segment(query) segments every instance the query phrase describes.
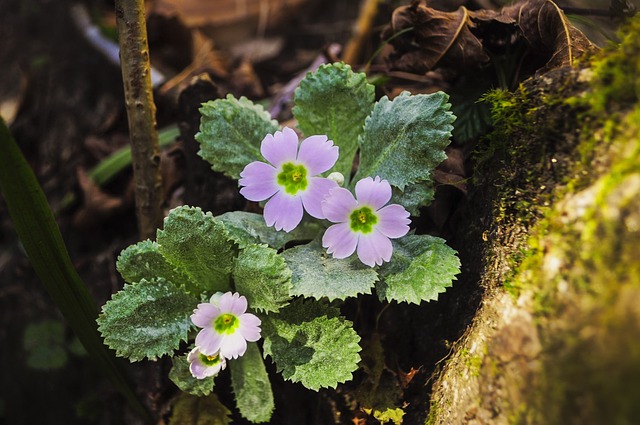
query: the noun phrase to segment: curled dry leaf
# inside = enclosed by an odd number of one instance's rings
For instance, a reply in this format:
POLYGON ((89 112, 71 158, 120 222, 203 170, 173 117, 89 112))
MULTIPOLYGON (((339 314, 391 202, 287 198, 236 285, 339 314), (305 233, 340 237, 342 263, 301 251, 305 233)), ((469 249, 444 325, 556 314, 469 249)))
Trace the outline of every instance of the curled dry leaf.
POLYGON ((428 7, 415 0, 410 5, 397 8, 393 13, 390 25, 381 35, 385 40, 406 29, 406 33, 392 40, 394 51, 391 58, 394 68, 416 72, 423 73, 436 67, 459 66, 481 66, 487 63, 489 58, 484 50, 481 41, 470 31, 474 24, 470 19, 469 12, 464 6, 453 12, 442 12, 428 7))
POLYGON ((555 68, 573 65, 574 61, 586 52, 595 49, 594 45, 577 29, 571 25, 564 13, 552 0, 533 0, 531 1, 521 1, 505 9, 505 13, 517 20, 518 26, 523 36, 527 41, 532 50, 540 56, 548 59, 545 65, 540 71, 545 71, 555 68))
POLYGON ((438 11, 427 6, 425 2, 414 0, 410 5, 397 8, 394 12, 390 24, 383 33, 383 37, 391 40, 394 50, 389 59, 393 69, 424 73, 435 68, 454 68, 458 70, 467 70, 485 67, 489 62, 488 52, 504 51, 505 47, 525 41, 538 72, 573 64, 577 57, 596 48, 581 32, 571 25, 561 9, 552 0, 524 0, 498 11, 490 10, 470 11, 463 7, 453 12, 438 11))

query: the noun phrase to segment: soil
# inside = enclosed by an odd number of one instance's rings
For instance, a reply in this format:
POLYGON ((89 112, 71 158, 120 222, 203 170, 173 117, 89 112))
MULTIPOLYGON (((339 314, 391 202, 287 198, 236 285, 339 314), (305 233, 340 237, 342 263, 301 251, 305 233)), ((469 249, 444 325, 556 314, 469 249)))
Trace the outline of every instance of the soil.
MULTIPOLYGON (((127 126, 119 68, 87 42, 70 15, 71 2, 42 0, 7 0, 0 3, 0 101, 5 102, 12 92, 19 105, 10 129, 37 176, 54 211, 75 267, 100 307, 124 284, 114 267, 118 252, 138 240, 130 187, 131 175, 127 170, 100 190, 83 184, 82 173, 127 142, 127 126), (76 200, 67 204, 70 193, 76 200)), ((75 338, 65 324, 61 339, 52 338, 53 351, 42 354, 48 361, 33 363, 34 351, 24 333, 34 325, 65 322, 31 269, 9 219, 4 202, 0 199, 0 394, 0 424, 93 424, 140 423, 88 357, 76 348, 75 338)), ((457 282, 436 302, 414 305, 382 304, 372 297, 346 303, 342 312, 355 323, 364 345, 381 340, 390 381, 401 390, 397 405, 405 408, 404 424, 423 424, 428 412, 431 376, 448 353, 452 342, 458 339, 477 310, 482 290, 478 285, 483 243, 475 206, 468 206, 464 192, 449 186, 439 187, 434 205, 415 221, 416 231, 442 236, 459 252, 464 269, 457 282)), ((269 96, 308 66, 333 43, 345 44, 359 8, 339 2, 309 2, 308 9, 300 14, 295 24, 280 29, 286 47, 275 57, 253 65, 252 74, 240 74, 240 63, 231 61, 229 78, 210 72, 214 85, 200 81, 181 94, 156 92, 159 128, 178 122, 181 132, 180 142, 165 155, 167 208, 185 203, 218 213, 248 207, 238 195, 235 182, 211 171, 195 153, 193 137, 198 120, 197 104, 230 90, 236 95, 269 96)), ((373 424, 379 422, 359 408, 357 390, 364 376, 357 372, 353 382, 317 393, 283 380, 270 365, 276 404, 273 424, 373 424)), ((178 391, 167 378, 170 363, 162 361, 132 364, 130 370, 135 387, 159 423, 168 418, 170 400, 178 391)), ((183 53, 190 50, 188 31, 182 28, 177 42, 161 31, 176 30, 176 21, 158 16, 149 27, 152 52, 160 52, 154 61, 170 74, 177 74, 188 62, 183 53)), ((96 16, 109 17, 110 1, 86 0, 82 3, 96 16)), ((223 376, 216 386, 222 402, 233 411, 233 399, 223 376)), ((388 23, 392 3, 387 3, 377 20, 388 23)), ((234 410, 234 423, 245 423, 234 410)), ((375 51, 377 40, 374 35, 370 48, 375 51)))

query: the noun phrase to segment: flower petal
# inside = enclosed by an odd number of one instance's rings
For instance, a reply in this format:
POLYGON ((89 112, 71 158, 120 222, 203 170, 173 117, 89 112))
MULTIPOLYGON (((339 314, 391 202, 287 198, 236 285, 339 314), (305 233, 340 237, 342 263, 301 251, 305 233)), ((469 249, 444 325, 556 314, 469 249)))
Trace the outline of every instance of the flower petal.
POLYGON ((290 196, 283 192, 278 192, 267 202, 264 208, 264 218, 267 226, 275 226, 275 230, 283 230, 288 233, 295 228, 302 220, 303 212, 302 202, 300 197, 290 196))
POLYGON ((213 355, 220 349, 223 342, 224 337, 216 332, 212 327, 208 327, 201 330, 196 336, 195 345, 199 348, 201 353, 205 355, 213 355))
POLYGON ((204 328, 210 326, 214 319, 220 314, 220 310, 216 306, 209 303, 202 303, 197 305, 197 307, 194 312, 191 316, 191 320, 197 327, 204 328))
POLYGON ((297 157, 298 161, 306 166, 311 176, 315 176, 328 170, 335 165, 339 155, 339 148, 333 144, 333 141, 327 139, 327 135, 314 135, 303 140, 300 146, 297 157))
POLYGON ((233 306, 240 295, 238 293, 226 292, 220 298, 218 303, 220 312, 222 314, 228 313, 232 311, 233 306))
POLYGON ((327 248, 327 252, 335 258, 341 259, 350 256, 355 251, 358 244, 358 235, 351 230, 349 223, 341 223, 330 226, 324 233, 322 240, 323 247, 327 248))
POLYGON ((320 219, 324 219, 325 217, 322 210, 322 202, 326 196, 328 196, 330 190, 339 187, 335 181, 326 178, 314 177, 309 178, 309 186, 300 196, 305 210, 313 217, 320 219))
POLYGON ((385 261, 389 261, 392 254, 393 248, 390 240, 375 228, 372 233, 365 235, 364 234, 360 235, 357 248, 357 253, 360 260, 365 264, 371 267, 375 265, 380 265, 385 261))
POLYGON ((278 170, 283 163, 296 161, 298 146, 298 137, 294 130, 286 127, 281 131, 276 131, 274 135, 267 135, 262 141, 260 150, 263 157, 269 161, 274 166, 275 166, 278 170))
POLYGON ((391 198, 392 194, 391 187, 387 180, 382 180, 376 175, 375 180, 370 177, 365 178, 358 181, 355 186, 355 192, 358 204, 371 206, 376 210, 384 206, 391 198))
POLYGON ((349 220, 349 216, 353 210, 357 207, 357 203, 351 192, 343 188, 337 187, 330 190, 327 196, 322 200, 321 204, 322 212, 325 218, 334 223, 345 222, 349 220))
POLYGON ((245 353, 247 348, 247 343, 240 333, 236 332, 236 333, 230 335, 226 335, 223 343, 220 349, 220 355, 228 359, 233 359, 237 358, 245 353))
POLYGON ((240 188, 240 193, 247 199, 251 201, 262 201, 274 195, 280 188, 277 184, 276 169, 271 165, 258 161, 254 161, 246 166, 240 174, 239 185, 244 187, 240 188))
POLYGON ((409 212, 403 207, 397 204, 392 204, 384 207, 377 211, 376 214, 379 220, 376 226, 376 229, 389 238, 398 238, 407 234, 409 230, 410 216, 409 212))
POLYGON ((261 330, 259 326, 261 323, 260 319, 254 315, 249 313, 246 313, 240 316, 240 324, 239 331, 243 338, 247 340, 252 342, 256 341, 260 339, 261 330))
POLYGON ((237 316, 241 316, 242 315, 246 312, 247 308, 247 298, 236 293, 235 295, 238 295, 238 298, 235 299, 233 305, 231 306, 230 313, 231 313, 237 316))

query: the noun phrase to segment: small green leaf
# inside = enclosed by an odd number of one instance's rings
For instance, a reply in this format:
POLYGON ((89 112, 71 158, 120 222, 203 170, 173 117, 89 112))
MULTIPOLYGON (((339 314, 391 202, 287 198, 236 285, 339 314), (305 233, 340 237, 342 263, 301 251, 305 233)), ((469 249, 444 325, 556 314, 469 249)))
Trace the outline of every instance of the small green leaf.
POLYGON ((189 362, 186 355, 182 356, 176 356, 172 358, 172 368, 169 375, 170 380, 182 391, 196 396, 206 396, 212 393, 215 384, 214 381, 215 376, 207 377, 203 379, 196 379, 191 373, 189 369, 189 362))
POLYGON ((169 421, 169 425, 229 425, 231 422, 230 416, 232 412, 224 406, 218 399, 215 393, 205 397, 199 397, 187 394, 182 394, 174 400, 171 416, 169 421))
POLYGON ((352 327, 352 323, 339 315, 339 310, 319 302, 296 300, 275 315, 264 316, 262 324, 264 343, 264 354, 270 356, 285 379, 302 383, 305 387, 316 391, 324 387, 336 388, 337 384, 352 379, 352 374, 358 367, 360 346, 358 344, 360 338, 352 327))
POLYGON ((63 368, 68 359, 67 351, 63 348, 64 340, 64 328, 61 322, 50 320, 35 324, 30 324, 25 330, 23 337, 23 346, 27 354, 27 364, 30 368, 44 370, 51 370, 63 368))
POLYGON ((410 235, 397 240, 393 241, 394 251, 390 262, 383 265, 380 270, 380 275, 384 279, 375 286, 380 299, 393 300, 417 304, 423 301, 437 300, 438 294, 444 292, 446 288, 452 286, 452 282, 460 271, 460 263, 455 250, 446 245, 443 239, 427 235, 410 235))
POLYGON ((401 205, 413 216, 416 217, 420 216, 420 207, 427 206, 434 199, 435 189, 433 182, 429 181, 421 181, 421 182, 410 184, 405 187, 403 192, 396 187, 392 187, 392 198, 390 202, 401 205))
POLYGON ((276 312, 282 307, 288 304, 290 298, 291 280, 291 271, 287 266, 282 256, 278 255, 275 250, 264 245, 252 245, 241 251, 238 257, 233 274, 236 290, 247 298, 250 307, 265 312, 276 312))
POLYGON ((193 285, 185 274, 178 270, 166 260, 159 250, 159 245, 155 242, 149 240, 145 240, 128 247, 121 252, 116 263, 116 267, 126 282, 131 283, 136 283, 143 279, 149 280, 159 277, 163 278, 177 285, 183 285, 188 288, 193 285))
POLYGON ((268 422, 271 418, 275 406, 272 389, 266 369, 258 347, 255 343, 249 343, 245 354, 237 359, 229 362, 231 373, 231 381, 236 400, 236 405, 241 415, 253 423, 268 422))
POLYGON ((185 272, 194 284, 189 290, 194 293, 205 291, 213 293, 218 291, 225 292, 230 290, 230 276, 237 253, 236 245, 231 241, 223 223, 213 218, 211 213, 203 213, 201 209, 197 207, 181 206, 171 211, 164 221, 164 230, 159 230, 157 236, 160 253, 175 267, 185 272))
POLYGON ((323 228, 315 221, 303 222, 290 232, 276 231, 274 227, 270 227, 265 224, 263 215, 259 214, 240 211, 227 212, 215 218, 224 223, 230 238, 238 244, 240 248, 244 248, 249 245, 264 243, 275 249, 279 249, 285 246, 285 244, 291 241, 301 241, 313 239, 323 228))
POLYGON ((403 92, 392 101, 385 96, 375 106, 371 114, 366 120, 364 132, 360 138, 360 163, 355 181, 367 177, 379 176, 388 180, 390 184, 404 190, 405 186, 419 181, 430 180, 432 172, 439 163, 446 159, 445 148, 449 143, 455 117, 449 110, 448 96, 442 92, 427 94, 411 95, 407 92, 403 92))
POLYGON ((358 148, 358 138, 362 133, 365 120, 373 108, 374 102, 374 86, 368 83, 364 73, 354 73, 349 65, 342 63, 321 65, 317 71, 308 74, 295 91, 295 106, 292 111, 298 122, 298 126, 305 136, 324 134, 339 147, 340 153, 339 159, 333 169, 343 174, 348 182, 353 164, 355 154, 358 148))
POLYGON ((199 108, 202 115, 200 127, 200 131, 195 137, 201 146, 198 154, 212 165, 212 169, 222 172, 234 179, 239 179, 240 173, 246 165, 253 161, 265 161, 260 152, 260 145, 265 136, 278 130, 278 125, 264 109, 261 105, 257 105, 244 97, 237 99, 229 94, 226 99, 219 99, 205 103, 199 108))
POLYGON ((180 341, 186 341, 188 332, 192 325, 190 315, 197 304, 197 300, 166 280, 160 279, 148 281, 144 279, 135 284, 125 284, 124 288, 113 296, 102 308, 102 312, 97 321, 105 342, 110 348, 115 349, 117 355, 127 357, 132 361, 139 361, 146 357, 153 360, 163 355, 171 353, 179 347, 180 341))
POLYGON ((403 417, 405 413, 401 408, 388 408, 384 410, 373 410, 373 416, 379 421, 383 424, 391 422, 396 425, 402 425, 403 421, 403 417))
POLYGON ((291 294, 312 297, 318 299, 326 297, 330 300, 354 297, 360 294, 370 294, 372 288, 377 280, 377 274, 374 269, 361 263, 356 256, 345 259, 336 259, 326 253, 320 244, 320 240, 316 240, 306 245, 298 246, 284 251, 283 255, 287 264, 293 273, 291 294))

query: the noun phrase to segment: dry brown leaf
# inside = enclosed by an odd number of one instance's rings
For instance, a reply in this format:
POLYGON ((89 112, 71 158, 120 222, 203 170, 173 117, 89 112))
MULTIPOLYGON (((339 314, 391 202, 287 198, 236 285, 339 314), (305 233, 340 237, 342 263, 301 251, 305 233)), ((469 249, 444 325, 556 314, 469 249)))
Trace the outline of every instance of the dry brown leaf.
POLYGON ((468 10, 463 7, 454 12, 442 12, 428 7, 418 1, 414 1, 411 5, 397 8, 393 13, 391 23, 382 36, 386 39, 401 31, 413 28, 405 34, 398 37, 392 41, 395 51, 391 58, 394 68, 422 73, 437 67, 450 65, 459 66, 480 66, 488 62, 489 58, 485 52, 481 42, 470 30, 474 25, 469 16, 468 10))
POLYGON ((532 54, 531 61, 535 61, 539 72, 573 64, 576 58, 595 47, 581 32, 571 25, 560 8, 552 0, 523 0, 499 11, 489 10, 469 11, 463 7, 454 12, 443 12, 427 7, 422 1, 413 1, 411 5, 398 8, 393 12, 392 21, 382 37, 389 38, 404 30, 409 30, 391 41, 395 51, 389 57, 392 68, 423 73, 435 68, 448 67, 463 71, 480 68, 488 64, 489 57, 485 51, 491 51, 501 45, 516 44, 523 38, 532 54))
POLYGON ((541 56, 549 58, 541 72, 560 67, 573 65, 577 58, 596 47, 579 30, 572 26, 561 9, 552 0, 528 0, 519 2, 505 9, 505 13, 516 20, 523 36, 533 50, 541 56))

